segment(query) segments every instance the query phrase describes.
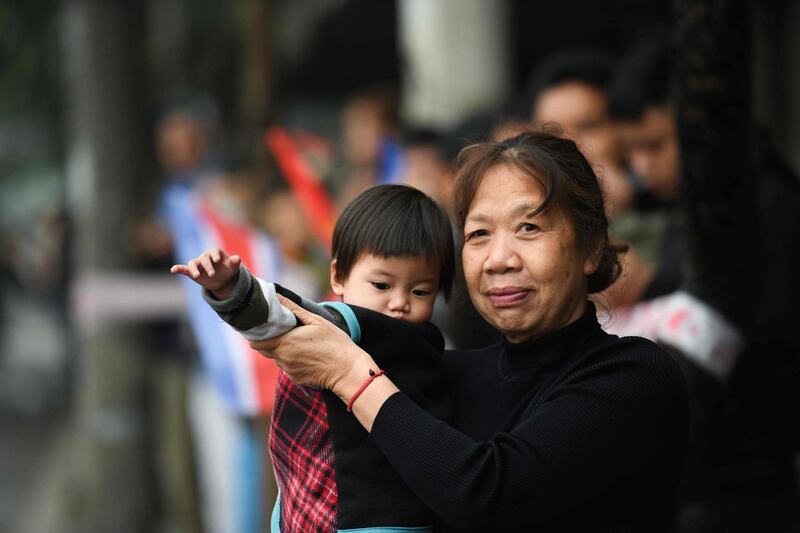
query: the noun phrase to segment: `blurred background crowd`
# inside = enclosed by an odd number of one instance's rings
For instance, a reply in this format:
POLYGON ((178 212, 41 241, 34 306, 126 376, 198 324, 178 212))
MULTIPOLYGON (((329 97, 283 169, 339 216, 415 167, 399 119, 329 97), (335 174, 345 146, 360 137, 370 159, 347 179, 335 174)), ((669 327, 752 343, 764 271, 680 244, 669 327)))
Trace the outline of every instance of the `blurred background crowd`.
MULTIPOLYGON (((168 274, 168 266, 199 254, 208 243, 251 256, 252 268, 310 298, 327 299, 330 233, 338 211, 362 189, 380 183, 407 183, 449 208, 457 152, 474 141, 505 138, 525 128, 549 128, 575 140, 599 174, 615 239, 629 245, 622 278, 597 300, 606 329, 621 334, 646 336, 667 346, 685 371, 692 404, 692 438, 673 529, 677 531, 800 531, 798 484, 800 433, 800 342, 796 333, 800 234, 800 3, 794 1, 616 0, 611 2, 498 0, 0 0, 0 530, 15 532, 266 532, 275 493, 265 446, 275 367, 254 365, 244 347, 197 348, 216 326, 197 314, 197 299, 168 274), (227 375, 218 360, 228 357, 246 361, 227 375)), ((451 347, 477 347, 497 341, 497 335, 477 315, 459 290, 434 314, 451 347)))

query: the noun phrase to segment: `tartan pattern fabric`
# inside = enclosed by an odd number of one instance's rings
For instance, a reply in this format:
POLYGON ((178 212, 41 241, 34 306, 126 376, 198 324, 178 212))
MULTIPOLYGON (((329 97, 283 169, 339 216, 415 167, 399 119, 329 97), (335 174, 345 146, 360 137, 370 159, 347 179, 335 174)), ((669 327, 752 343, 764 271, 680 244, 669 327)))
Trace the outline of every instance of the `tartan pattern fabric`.
POLYGON ((278 378, 270 431, 269 448, 281 496, 281 532, 335 532, 337 528, 337 514, 338 494, 334 472, 334 451, 323 392, 295 384, 281 371, 278 378))

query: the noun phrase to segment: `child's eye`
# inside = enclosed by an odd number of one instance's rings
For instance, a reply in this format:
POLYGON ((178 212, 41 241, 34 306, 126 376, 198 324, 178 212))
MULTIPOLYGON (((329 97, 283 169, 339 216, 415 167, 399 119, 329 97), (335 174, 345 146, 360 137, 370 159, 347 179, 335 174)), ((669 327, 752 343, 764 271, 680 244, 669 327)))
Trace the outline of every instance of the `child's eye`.
POLYGON ((416 296, 424 297, 430 295, 434 291, 423 289, 416 289, 411 292, 416 296))
POLYGON ((384 282, 376 281, 372 281, 371 283, 375 289, 383 291, 390 289, 390 285, 388 283, 384 282))

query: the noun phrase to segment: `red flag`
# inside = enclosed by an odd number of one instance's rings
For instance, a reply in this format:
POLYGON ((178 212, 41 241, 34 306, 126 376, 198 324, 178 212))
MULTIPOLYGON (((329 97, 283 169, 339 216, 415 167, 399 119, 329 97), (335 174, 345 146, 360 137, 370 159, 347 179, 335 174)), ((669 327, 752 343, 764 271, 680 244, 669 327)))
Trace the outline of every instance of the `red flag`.
POLYGON ((282 172, 310 222, 317 239, 330 251, 332 235, 335 220, 334 207, 332 199, 319 178, 302 156, 295 142, 286 130, 278 126, 267 129, 264 140, 267 148, 273 153, 282 172))

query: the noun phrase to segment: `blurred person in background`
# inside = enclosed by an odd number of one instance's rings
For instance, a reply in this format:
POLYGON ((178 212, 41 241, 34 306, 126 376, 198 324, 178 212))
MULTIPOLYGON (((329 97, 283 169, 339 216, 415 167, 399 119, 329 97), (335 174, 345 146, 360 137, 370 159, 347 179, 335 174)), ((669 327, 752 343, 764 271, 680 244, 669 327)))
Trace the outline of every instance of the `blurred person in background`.
POLYGON ((296 287, 298 292, 316 300, 322 296, 322 289, 328 276, 326 251, 322 250, 311 229, 307 218, 295 196, 288 190, 280 190, 272 193, 258 206, 256 214, 258 222, 275 240, 279 247, 284 261, 284 282, 287 286, 296 287))
POLYGON ((624 165, 618 140, 608 115, 606 91, 614 60, 611 54, 596 49, 575 49, 556 53, 543 61, 531 76, 530 90, 533 101, 531 115, 534 125, 540 127, 547 123, 556 123, 563 128, 564 133, 575 141, 599 174, 600 181, 607 204, 608 215, 612 218, 628 209, 634 198, 634 185, 624 165))
MULTIPOLYGON (((202 299, 187 290, 187 312, 194 339, 184 350, 192 351, 183 393, 198 486, 200 514, 206 533, 256 533, 266 529, 271 469, 266 465, 266 422, 277 372, 273 365, 266 365, 255 352, 226 338, 212 313, 207 313, 202 299)), ((254 268, 282 280, 283 265, 277 245, 250 226, 248 208, 258 203, 243 177, 224 173, 218 152, 220 121, 216 105, 209 98, 195 97, 179 102, 168 110, 158 124, 156 132, 156 152, 164 172, 158 217, 143 223, 137 230, 141 252, 161 262, 186 260, 209 246, 234 243, 238 253, 243 254, 254 268)), ((174 493, 176 498, 185 498, 186 480, 164 479, 166 490, 174 493)))
POLYGON ((597 172, 606 202, 612 235, 631 247, 622 260, 625 266, 622 277, 605 294, 612 306, 635 302, 651 278, 664 225, 664 218, 659 212, 648 208, 650 197, 638 182, 636 176, 626 166, 617 132, 609 116, 607 91, 614 65, 614 55, 601 50, 586 48, 576 48, 557 52, 544 59, 531 75, 526 97, 530 103, 531 120, 537 128, 554 123, 561 127, 565 135, 575 140, 597 172))
MULTIPOLYGON (((164 113, 156 128, 156 156, 164 174, 163 182, 165 186, 177 186, 204 189, 220 179, 223 171, 217 156, 212 155, 212 149, 219 126, 218 112, 214 104, 205 98, 200 98, 195 101, 175 104, 164 113)), ((138 255, 152 261, 158 261, 158 268, 171 262, 173 250, 172 238, 162 213, 161 217, 151 217, 140 221, 135 229, 135 248, 138 255)))
POLYGON ((655 257, 655 268, 647 273, 649 280, 641 286, 642 291, 634 300, 654 298, 677 290, 681 281, 681 267, 686 245, 683 232, 679 230, 679 215, 676 208, 680 186, 680 154, 670 86, 671 52, 665 37, 661 36, 638 44, 619 62, 609 89, 609 112, 614 128, 618 133, 627 162, 646 190, 661 203, 659 211, 665 220, 655 257))
POLYGON ((432 198, 448 212, 452 214, 452 188, 455 174, 452 162, 448 158, 444 148, 445 136, 432 129, 409 130, 405 135, 403 144, 406 164, 400 181, 405 184, 419 189, 432 198))
MULTIPOLYGON (((800 531, 796 459, 800 445, 800 429, 795 422, 800 386, 800 343, 794 331, 797 314, 794 309, 800 296, 800 281, 795 274, 800 266, 793 250, 800 238, 797 208, 800 203, 800 182, 796 174, 781 160, 763 133, 756 131, 752 148, 756 183, 755 212, 738 214, 753 221, 761 243, 741 242, 743 255, 762 250, 755 263, 760 267, 757 276, 739 281, 758 288, 758 306, 749 313, 753 322, 735 324, 745 335, 746 345, 726 383, 713 378, 708 370, 679 352, 675 354, 687 375, 692 402, 693 436, 684 477, 681 506, 675 528, 676 532, 759 531, 800 531)), ((647 299, 672 292, 688 284, 685 267, 688 252, 687 227, 676 204, 681 191, 681 160, 671 76, 675 51, 666 35, 656 34, 633 46, 619 64, 610 88, 610 114, 619 131, 630 166, 652 194, 671 207, 659 265, 642 298, 647 299)), ((734 264, 728 272, 715 273, 720 276, 742 276, 734 264)))
MULTIPOLYGON (((167 520, 191 531, 202 527, 203 515, 200 494, 202 480, 198 479, 202 468, 197 459, 196 431, 190 418, 189 392, 197 369, 197 355, 189 330, 180 318, 151 322, 147 331, 153 356, 155 403, 153 422, 154 448, 157 482, 167 520)), ((163 199, 169 190, 190 191, 213 184, 217 187, 222 175, 222 167, 211 163, 208 155, 219 122, 214 103, 205 98, 185 97, 169 103, 155 125, 153 149, 163 175, 155 181, 148 212, 134 221, 131 229, 131 256, 137 259, 137 267, 151 271, 162 271, 174 259, 175 241, 168 222, 170 215, 163 199)))
POLYGON ((404 155, 398 139, 399 133, 399 107, 396 91, 385 87, 374 87, 357 93, 346 103, 341 116, 341 131, 344 168, 340 169, 339 189, 337 201, 340 206, 346 205, 357 195, 365 189, 375 184, 399 182, 405 165, 404 155))

